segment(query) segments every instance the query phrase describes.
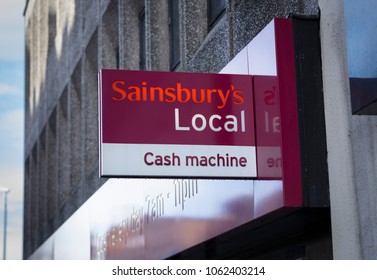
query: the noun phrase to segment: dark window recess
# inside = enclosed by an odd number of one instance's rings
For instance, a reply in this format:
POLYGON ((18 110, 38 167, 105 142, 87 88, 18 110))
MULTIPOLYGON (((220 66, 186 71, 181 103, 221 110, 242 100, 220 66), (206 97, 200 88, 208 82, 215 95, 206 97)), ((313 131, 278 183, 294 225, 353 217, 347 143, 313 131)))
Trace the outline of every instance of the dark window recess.
POLYGON ((207 0, 207 9, 208 21, 208 25, 209 29, 213 28, 213 27, 218 21, 225 12, 226 8, 226 0, 207 0))
POLYGON ((173 0, 169 0, 169 38, 170 60, 170 69, 171 71, 176 69, 180 62, 180 41, 179 18, 179 1, 173 0))
POLYGON ((116 65, 117 69, 120 69, 120 51, 119 46, 116 50, 116 65))
POLYGON ((146 32, 145 25, 145 8, 143 8, 139 15, 139 66, 140 70, 145 70, 146 68, 146 39, 145 30, 146 32))

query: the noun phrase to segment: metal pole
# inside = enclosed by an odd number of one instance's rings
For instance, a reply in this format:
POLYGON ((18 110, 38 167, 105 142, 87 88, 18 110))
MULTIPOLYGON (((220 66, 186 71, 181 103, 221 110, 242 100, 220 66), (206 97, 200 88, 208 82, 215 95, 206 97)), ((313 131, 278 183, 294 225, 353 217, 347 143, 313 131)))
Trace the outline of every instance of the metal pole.
POLYGON ((5 192, 4 195, 4 228, 3 245, 3 260, 6 260, 6 248, 7 230, 7 196, 8 192, 5 192))
POLYGON ((4 194, 4 220, 3 237, 3 260, 6 260, 6 248, 7 230, 7 195, 10 191, 10 189, 6 188, 4 188, 0 187, 0 192, 3 192, 4 194))

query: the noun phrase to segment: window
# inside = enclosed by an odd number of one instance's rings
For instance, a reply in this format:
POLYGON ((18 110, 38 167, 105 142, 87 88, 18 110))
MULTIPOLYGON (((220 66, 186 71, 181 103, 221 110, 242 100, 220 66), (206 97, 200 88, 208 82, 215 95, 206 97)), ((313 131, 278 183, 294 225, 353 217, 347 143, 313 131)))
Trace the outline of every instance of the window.
POLYGON ((140 70, 145 70, 146 68, 146 43, 145 30, 146 32, 145 23, 145 8, 143 8, 139 15, 139 66, 140 70))
POLYGON ((170 69, 171 71, 175 69, 176 69, 180 62, 180 41, 179 18, 179 1, 175 0, 169 0, 169 38, 170 60, 170 69))
POLYGON ((120 69, 120 49, 118 46, 116 49, 116 68, 119 69, 120 69))
POLYGON ((213 27, 218 21, 224 13, 226 9, 226 0, 207 0, 207 7, 208 21, 208 25, 209 29, 212 29, 213 27))
POLYGON ((346 29, 346 36, 348 63, 348 69, 350 80, 350 84, 352 111, 354 114, 367 115, 377 115, 377 54, 376 50, 377 46, 377 39, 376 35, 377 21, 375 16, 375 12, 377 8, 377 2, 373 0, 355 1, 357 0, 344 0, 344 10, 346 29))

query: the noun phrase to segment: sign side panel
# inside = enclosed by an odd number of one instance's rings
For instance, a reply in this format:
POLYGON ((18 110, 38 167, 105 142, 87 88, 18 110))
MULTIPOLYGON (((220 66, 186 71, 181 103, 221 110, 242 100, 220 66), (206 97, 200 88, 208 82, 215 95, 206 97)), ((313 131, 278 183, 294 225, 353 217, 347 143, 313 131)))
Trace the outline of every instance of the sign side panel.
POLYGON ((302 206, 302 188, 301 175, 300 148, 298 122, 296 83, 296 74, 294 54, 294 46, 292 20, 286 19, 275 19, 275 28, 277 68, 280 102, 280 107, 282 146, 283 170, 282 170, 284 189, 284 205, 291 207, 298 207, 302 206))

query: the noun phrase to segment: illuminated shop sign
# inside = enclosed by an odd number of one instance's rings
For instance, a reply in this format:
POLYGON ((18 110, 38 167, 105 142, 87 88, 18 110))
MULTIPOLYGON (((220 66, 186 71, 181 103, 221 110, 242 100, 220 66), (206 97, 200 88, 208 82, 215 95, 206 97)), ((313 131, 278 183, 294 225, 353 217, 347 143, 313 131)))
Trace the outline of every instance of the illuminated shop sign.
POLYGON ((216 252, 216 257, 227 256, 236 240, 249 240, 248 244, 237 243, 235 248, 251 248, 260 247, 260 236, 276 236, 275 240, 282 240, 284 231, 291 235, 295 226, 291 222, 296 210, 306 208, 304 212, 297 212, 297 222, 306 228, 306 218, 312 219, 314 212, 329 206, 326 141, 319 44, 319 20, 299 18, 295 19, 274 19, 221 70, 221 74, 207 74, 106 70, 100 72, 99 106, 100 114, 100 176, 115 177, 179 177, 171 179, 109 179, 84 204, 31 258, 75 259, 79 258, 104 259, 161 259, 171 257, 198 244, 200 245, 187 254, 183 252, 182 256, 207 257, 202 244, 208 240, 217 246, 227 245, 216 252), (218 239, 211 239, 234 228, 239 229, 218 239), (278 231, 271 235, 270 227, 275 221, 278 231), (215 177, 202 180, 193 177, 215 177), (241 176, 252 180, 237 180, 241 176))
POLYGON ((112 177, 230 177, 252 178, 257 176, 252 75, 243 75, 188 73, 144 71, 112 70, 102 69, 99 74, 100 132, 100 175, 112 177))

